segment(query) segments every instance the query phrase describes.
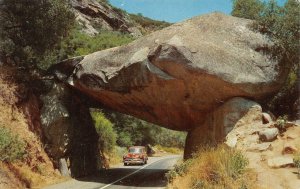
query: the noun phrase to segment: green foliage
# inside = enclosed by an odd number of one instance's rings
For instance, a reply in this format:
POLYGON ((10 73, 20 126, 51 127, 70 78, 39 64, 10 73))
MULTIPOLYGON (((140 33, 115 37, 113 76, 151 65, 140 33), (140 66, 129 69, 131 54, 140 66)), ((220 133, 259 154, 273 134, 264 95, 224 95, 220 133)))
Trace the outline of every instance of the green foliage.
POLYGON ((133 145, 133 142, 131 138, 132 138, 130 133, 125 131, 126 132, 121 131, 118 135, 117 144, 120 146, 124 147, 128 147, 133 145))
POLYGON ((117 134, 115 133, 113 128, 113 124, 107 119, 106 118, 103 113, 97 111, 93 111, 92 113, 91 111, 92 117, 95 123, 95 127, 97 132, 99 136, 99 142, 100 148, 103 152, 108 153, 112 152, 116 143, 117 134))
POLYGON ((278 128, 279 132, 281 133, 286 131, 286 130, 285 126, 288 119, 288 116, 286 115, 282 116, 279 116, 276 121, 275 127, 278 128))
POLYGON ((151 19, 147 17, 145 17, 140 13, 136 14, 138 15, 133 14, 129 14, 130 18, 140 25, 144 28, 152 30, 159 30, 163 28, 167 27, 171 25, 170 23, 163 21, 159 21, 151 19))
POLYGON ((280 7, 275 0, 271 0, 262 4, 262 3, 256 0, 252 0, 248 2, 248 0, 234 0, 232 15, 240 17, 249 18, 258 21, 253 24, 254 29, 268 36, 275 44, 266 52, 279 62, 283 72, 289 73, 284 85, 278 93, 265 104, 267 104, 267 108, 277 115, 287 114, 294 118, 296 113, 294 104, 299 95, 299 91, 297 88, 297 75, 299 71, 299 63, 300 55, 299 51, 300 47, 300 3, 296 0, 287 0, 284 6, 280 7), (262 6, 262 8, 258 8, 262 6))
POLYGON ((59 47, 49 53, 45 54, 43 61, 40 62, 39 66, 44 69, 47 69, 50 65, 72 57, 86 55, 94 52, 99 51, 110 48, 127 44, 133 41, 133 38, 128 34, 124 34, 119 32, 105 31, 100 31, 100 33, 94 36, 89 35, 81 32, 80 29, 82 28, 78 25, 72 29, 69 36, 62 41, 59 47))
POLYGON ((149 144, 153 145, 159 145, 167 147, 173 147, 184 148, 186 133, 182 132, 174 131, 160 127, 142 120, 140 120, 131 116, 113 112, 106 112, 106 117, 114 123, 115 129, 118 134, 117 144, 123 147, 127 147, 131 145, 145 145, 149 144))
POLYGON ((233 9, 231 13, 233 16, 246 18, 249 19, 255 19, 259 18, 260 15, 262 10, 263 10, 263 3, 259 0, 233 0, 233 9))
POLYGON ((300 178, 300 153, 299 153, 295 155, 293 159, 293 161, 295 165, 298 170, 298 178, 300 178))
POLYGON ((174 179, 179 176, 182 176, 188 172, 188 170, 192 164, 193 163, 193 159, 189 159, 185 161, 180 163, 176 164, 173 169, 166 173, 166 175, 165 175, 169 183, 172 182, 173 182, 174 179))
POLYGON ((2 0, 0 8, 0 20, 1 24, 0 29, 0 58, 5 62, 9 62, 14 64, 25 65, 31 64, 35 65, 40 59, 43 59, 43 55, 47 52, 55 48, 57 44, 61 41, 62 37, 66 36, 74 23, 74 16, 67 2, 68 1, 54 0, 33 0, 29 1, 19 0, 2 0))
POLYGON ((152 132, 152 136, 155 143, 156 144, 166 147, 175 147, 183 149, 185 145, 186 134, 185 132, 175 131, 160 127, 153 125, 154 128, 152 132))
POLYGON ((295 0, 288 0, 284 6, 279 8, 275 1, 270 1, 267 5, 265 9, 266 13, 262 18, 258 20, 260 27, 259 26, 260 31, 267 34, 275 43, 275 45, 271 52, 273 56, 279 60, 281 64, 289 73, 284 85, 284 86, 274 98, 268 103, 268 107, 277 115, 287 114, 294 118, 296 113, 294 105, 295 102, 299 96, 299 91, 297 87, 297 75, 299 71, 299 63, 300 55, 299 51, 300 47, 300 3, 295 0))
MULTIPOLYGON (((227 169, 229 175, 234 179, 238 177, 244 173, 245 169, 249 163, 248 159, 244 157, 242 153, 239 151, 233 151, 232 154, 231 158, 228 159, 229 163, 227 169)), ((230 150, 232 150, 231 148, 230 150)))
POLYGON ((11 162, 18 159, 21 159, 24 155, 26 153, 25 148, 25 143, 17 136, 11 133, 11 131, 5 128, 0 126, 0 160, 3 161, 11 162))
POLYGON ((265 34, 273 35, 272 34, 273 32, 279 29, 280 28, 277 28, 280 21, 280 17, 282 13, 283 9, 277 5, 276 1, 274 0, 270 0, 269 2, 264 4, 264 6, 259 15, 260 16, 256 18, 259 29, 259 31, 265 34))
POLYGON ((275 43, 275 46, 273 55, 277 58, 282 59, 287 64, 297 64, 300 56, 298 52, 300 47, 299 41, 300 33, 300 25, 299 21, 300 17, 300 3, 295 0, 287 0, 286 4, 282 7, 278 6, 277 2, 275 0, 271 0, 266 3, 262 3, 261 1, 257 0, 234 0, 234 4, 232 14, 234 16, 253 19, 257 21, 255 30, 256 29, 263 33, 268 35, 275 43), (255 14, 252 14, 252 9, 257 10, 255 14), (249 14, 252 15, 254 16, 249 16, 249 14))
POLYGON ((70 37, 65 43, 65 48, 67 48, 70 50, 68 54, 70 56, 77 56, 90 54, 90 53, 122 45, 130 43, 133 39, 130 35, 126 34, 123 34, 119 32, 103 31, 102 31, 98 34, 95 36, 90 36, 86 34, 82 33, 77 30, 76 30, 74 31, 73 31, 70 37), (72 49, 74 50, 72 53, 72 49))

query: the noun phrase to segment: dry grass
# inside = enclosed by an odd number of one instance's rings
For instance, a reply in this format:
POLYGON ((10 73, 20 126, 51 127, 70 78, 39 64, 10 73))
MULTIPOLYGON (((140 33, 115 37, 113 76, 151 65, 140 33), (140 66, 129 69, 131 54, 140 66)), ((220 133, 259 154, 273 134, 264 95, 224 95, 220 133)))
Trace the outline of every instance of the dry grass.
POLYGON ((123 147, 124 148, 117 146, 115 146, 112 152, 108 154, 109 160, 109 165, 111 166, 116 165, 122 163, 123 157, 123 156, 127 151, 127 149, 123 147))
POLYGON ((195 154, 194 158, 178 165, 174 170, 168 173, 167 176, 170 181, 168 188, 189 189, 226 189, 256 189, 259 187, 255 185, 256 175, 250 170, 246 169, 248 162, 240 152, 234 150, 222 145, 223 146, 209 148, 205 147, 196 154, 195 154))
MULTIPOLYGON (((297 169, 298 178, 300 179, 300 151, 297 151, 293 156, 293 161, 295 165, 295 166, 297 169)), ((297 149, 300 149, 300 143, 298 146, 297 144, 297 149)))
POLYGON ((172 154, 183 154, 183 149, 178 148, 174 147, 165 147, 160 145, 156 145, 155 144, 154 149, 158 154, 160 152, 172 154))

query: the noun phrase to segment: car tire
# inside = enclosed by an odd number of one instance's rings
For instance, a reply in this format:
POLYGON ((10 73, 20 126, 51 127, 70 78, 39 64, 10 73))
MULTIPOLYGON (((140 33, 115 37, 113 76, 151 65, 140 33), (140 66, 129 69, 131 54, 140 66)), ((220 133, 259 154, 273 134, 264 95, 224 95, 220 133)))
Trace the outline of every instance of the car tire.
POLYGON ((124 162, 124 166, 127 166, 129 164, 125 163, 124 162))

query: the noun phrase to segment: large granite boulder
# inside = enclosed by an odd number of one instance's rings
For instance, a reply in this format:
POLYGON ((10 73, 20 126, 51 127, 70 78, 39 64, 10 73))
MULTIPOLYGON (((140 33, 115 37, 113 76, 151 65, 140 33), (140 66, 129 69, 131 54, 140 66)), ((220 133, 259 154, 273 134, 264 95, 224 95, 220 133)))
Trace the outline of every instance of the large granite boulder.
POLYGON ((53 157, 56 159, 66 157, 67 151, 70 144, 70 141, 72 137, 72 127, 71 120, 69 112, 66 107, 64 101, 69 97, 69 93, 67 88, 61 84, 53 84, 52 89, 46 94, 40 97, 43 103, 40 116, 43 133, 46 139, 47 146, 47 150, 51 157, 53 157))
POLYGON ((67 169, 65 164, 62 164, 62 160, 66 159, 70 159, 70 165, 71 175, 74 177, 80 177, 92 174, 98 171, 98 166, 101 159, 99 155, 98 136, 96 132, 92 118, 90 114, 89 108, 83 95, 79 94, 60 83, 53 83, 51 88, 48 93, 47 93, 40 97, 43 103, 40 115, 43 133, 45 137, 46 149, 51 158, 52 158, 62 172, 63 176, 67 174, 67 169))
POLYGON ((209 118, 214 111, 228 100, 238 96, 256 101, 263 100, 278 91, 284 79, 284 72, 275 60, 271 59, 267 52, 273 44, 265 36, 251 30, 251 20, 233 17, 219 13, 213 13, 190 19, 184 22, 178 23, 139 39, 127 45, 93 53, 89 55, 55 65, 52 69, 60 80, 94 99, 103 105, 116 111, 134 116, 165 127, 176 130, 201 132, 207 128, 207 115, 209 118))
POLYGON ((257 122, 262 123, 262 110, 261 106, 257 103, 253 101, 238 97, 236 97, 227 101, 221 106, 217 108, 213 111, 206 115, 204 123, 195 128, 188 133, 186 140, 186 145, 184 153, 184 158, 189 158, 191 155, 205 144, 210 143, 223 142, 226 136, 227 141, 226 142, 227 146, 235 147, 238 139, 235 135, 231 133, 232 130, 240 126, 240 125, 249 124, 257 122))

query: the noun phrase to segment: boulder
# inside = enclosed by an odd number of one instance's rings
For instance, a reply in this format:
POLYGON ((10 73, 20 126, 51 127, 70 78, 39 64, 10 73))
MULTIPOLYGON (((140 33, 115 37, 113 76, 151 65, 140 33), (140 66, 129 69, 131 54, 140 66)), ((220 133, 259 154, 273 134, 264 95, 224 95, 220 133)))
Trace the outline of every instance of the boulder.
POLYGON ((67 163, 66 160, 67 159, 62 158, 60 159, 59 160, 59 170, 62 176, 67 176, 65 177, 70 176, 67 163))
POLYGON ((52 89, 46 94, 40 97, 43 103, 40 116, 43 132, 46 139, 48 153, 50 153, 50 156, 58 159, 64 157, 67 152, 68 146, 70 143, 72 131, 71 121, 69 112, 66 107, 64 101, 68 96, 68 91, 64 85, 60 84, 53 84, 52 89))
MULTIPOLYGON (((218 127, 209 125, 223 120, 211 121, 213 112, 219 112, 218 108, 234 97, 241 97, 255 101, 264 100, 279 90, 284 79, 285 73, 275 60, 269 58, 267 51, 273 44, 265 36, 250 29, 251 20, 233 17, 220 13, 211 13, 178 23, 139 39, 127 45, 96 52, 86 56, 74 64, 60 64, 64 69, 57 68, 56 75, 66 75, 60 80, 100 103, 104 107, 142 119, 174 130, 189 131, 189 136, 199 135, 204 136, 208 134, 224 137, 225 130, 223 126, 230 130, 231 124, 222 124, 218 127)), ((221 113, 225 119, 228 112, 221 113)), ((262 114, 256 119, 262 121, 262 114)))
POLYGON ((273 122, 273 120, 271 116, 267 113, 263 112, 262 114, 262 118, 263 124, 267 124, 273 122))
POLYGON ((230 137, 226 138, 225 144, 230 147, 232 148, 236 147, 238 140, 237 136, 232 136, 234 137, 230 137))
POLYGON ((261 117, 262 109, 260 105, 253 101, 238 97, 229 100, 221 106, 214 111, 207 115, 204 123, 198 127, 188 132, 186 141, 185 154, 185 158, 188 158, 197 148, 201 147, 203 143, 212 142, 222 142, 226 136, 226 144, 231 147, 235 147, 238 141, 238 137, 234 132, 230 133, 235 127, 239 127, 242 123, 243 125, 257 122, 261 123, 261 117))
POLYGON ((297 152, 298 151, 297 147, 292 143, 287 143, 289 142, 285 143, 282 151, 282 154, 293 154, 297 152))
POLYGON ((258 132, 260 141, 265 142, 270 142, 276 139, 278 134, 279 134, 279 130, 276 128, 268 128, 263 130, 262 130, 258 132))
POLYGON ((56 161, 60 170, 63 175, 67 174, 64 162, 59 161, 62 158, 70 158, 70 165, 71 175, 74 177, 80 177, 95 173, 98 169, 98 161, 102 159, 99 156, 98 137, 86 102, 84 97, 60 83, 53 83, 52 88, 49 92, 41 97, 43 104, 41 112, 41 122, 44 135, 45 135, 48 154, 56 161))
POLYGON ((75 88, 92 97, 107 107, 172 129, 181 130, 188 130, 204 121, 205 115, 219 106, 232 97, 241 96, 256 99, 262 99, 275 92, 280 88, 281 80, 281 72, 276 62, 268 58, 268 56, 260 50, 262 47, 267 48, 272 45, 264 36, 251 30, 248 26, 252 21, 217 13, 212 13, 175 24, 169 27, 139 39, 127 45, 98 52, 85 56, 73 69, 74 71, 69 76, 68 83, 75 88))
POLYGON ((146 147, 147 151, 147 155, 150 156, 154 155, 156 153, 153 147, 151 146, 153 145, 148 144, 146 145, 147 149, 146 147))

